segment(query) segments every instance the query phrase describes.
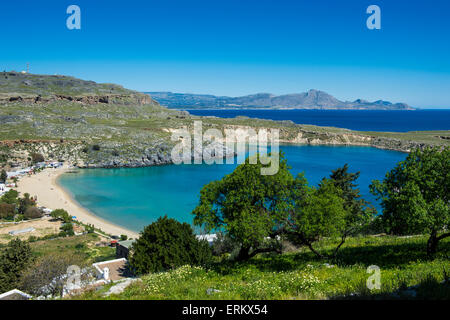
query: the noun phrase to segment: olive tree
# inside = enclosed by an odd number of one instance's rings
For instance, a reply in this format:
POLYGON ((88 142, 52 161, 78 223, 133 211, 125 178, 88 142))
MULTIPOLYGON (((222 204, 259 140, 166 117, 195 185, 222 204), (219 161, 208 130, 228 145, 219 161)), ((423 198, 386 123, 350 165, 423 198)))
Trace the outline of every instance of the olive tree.
POLYGON ((379 197, 383 210, 382 220, 391 233, 402 235, 420 233, 427 233, 429 237, 427 244, 427 254, 431 257, 436 253, 439 241, 450 236, 449 228, 450 220, 450 148, 427 147, 423 150, 417 149, 411 152, 404 161, 398 163, 396 167, 386 174, 382 182, 375 180, 370 187, 372 193, 379 197))
POLYGON ((294 244, 305 245, 317 256, 321 258, 327 257, 314 248, 313 244, 323 238, 328 237, 332 238, 341 237, 341 241, 333 252, 332 257, 334 258, 342 244, 344 243, 346 234, 346 219, 348 215, 348 211, 344 208, 344 201, 342 197, 342 191, 335 186, 329 179, 323 179, 318 187, 307 187, 306 180, 303 175, 299 175, 296 180, 297 189, 293 198, 294 206, 287 220, 286 227, 286 233, 288 237, 294 244))
POLYGON ((287 163, 282 154, 279 156, 279 171, 273 175, 261 175, 261 169, 267 165, 262 164, 257 154, 254 162, 249 158, 235 169, 232 173, 225 176, 220 180, 211 182, 203 187, 200 193, 200 200, 193 212, 195 225, 202 226, 208 233, 212 230, 224 232, 235 242, 241 246, 237 256, 237 260, 246 260, 259 253, 266 252, 281 252, 277 238, 283 231, 279 223, 285 219, 286 207, 290 194, 290 189, 293 185, 294 179, 289 170, 287 163))

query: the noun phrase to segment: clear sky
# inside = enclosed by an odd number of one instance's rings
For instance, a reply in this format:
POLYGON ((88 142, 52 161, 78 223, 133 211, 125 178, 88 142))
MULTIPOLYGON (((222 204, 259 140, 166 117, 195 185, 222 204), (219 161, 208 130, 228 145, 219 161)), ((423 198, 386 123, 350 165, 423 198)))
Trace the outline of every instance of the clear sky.
POLYGON ((28 61, 32 73, 65 74, 100 82, 113 82, 135 90, 185 92, 235 96, 263 92, 278 94, 301 92, 314 88, 325 91, 343 100, 366 99, 371 100, 382 99, 424 108, 450 108, 450 1, 446 0, 369 0, 206 0, 69 0, 15 0, 0 2, 0 70, 25 70, 28 61), (381 9, 381 30, 369 30, 366 26, 366 7, 376 3, 381 9), (74 4, 81 8, 81 30, 70 30, 66 27, 67 7, 74 4))

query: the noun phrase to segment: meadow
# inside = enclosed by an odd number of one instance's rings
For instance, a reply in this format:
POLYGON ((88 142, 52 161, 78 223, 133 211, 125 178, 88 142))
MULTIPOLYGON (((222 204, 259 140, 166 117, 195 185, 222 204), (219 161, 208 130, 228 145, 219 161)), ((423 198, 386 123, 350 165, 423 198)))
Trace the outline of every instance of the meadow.
MULTIPOLYGON (((120 294, 106 297, 102 295, 111 287, 107 286, 100 290, 86 292, 80 296, 71 297, 71 299, 141 299, 148 300, 170 299, 195 300, 242 299, 370 299, 449 299, 450 295, 449 275, 450 271, 450 240, 443 241, 440 245, 440 254, 433 260, 429 260, 424 250, 427 238, 423 236, 400 237, 382 235, 349 238, 335 261, 318 260, 307 248, 300 248, 279 255, 271 254, 258 256, 246 262, 234 262, 223 256, 210 265, 202 267, 184 266, 165 272, 149 274, 142 277, 140 281, 133 284, 120 294), (380 267, 380 289, 368 290, 367 281, 371 274, 366 271, 371 264, 380 267)), ((322 240, 317 247, 324 252, 329 252, 333 247, 333 240, 322 240)))

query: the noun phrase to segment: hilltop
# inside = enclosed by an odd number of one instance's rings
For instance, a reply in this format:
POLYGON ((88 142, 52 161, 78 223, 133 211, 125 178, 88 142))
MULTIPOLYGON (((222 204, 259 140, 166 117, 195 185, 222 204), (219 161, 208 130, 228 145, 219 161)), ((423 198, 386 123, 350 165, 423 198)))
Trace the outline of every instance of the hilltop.
POLYGON ((413 110, 415 109, 404 103, 392 103, 388 101, 379 100, 371 102, 362 99, 358 99, 354 101, 341 101, 329 94, 322 91, 312 89, 307 92, 294 94, 280 95, 276 96, 268 93, 261 93, 239 97, 232 97, 208 95, 165 92, 147 92, 156 99, 163 105, 169 108, 184 109, 209 109, 213 108, 234 109, 254 108, 263 109, 333 109, 337 110, 341 109, 350 110, 413 110))
POLYGON ((228 128, 279 129, 281 143, 343 145, 364 145, 403 151, 427 145, 450 145, 449 131, 440 131, 399 133, 361 132, 344 129, 295 124, 291 121, 276 121, 239 117, 232 119, 194 116, 185 111, 172 110, 160 105, 161 98, 133 91, 114 84, 102 84, 66 76, 43 75, 3 72, 0 76, 0 167, 28 166, 33 153, 40 153, 48 160, 62 160, 80 167, 138 167, 171 163, 171 151, 176 142, 171 141, 171 133, 174 129, 185 127, 192 131, 194 120, 202 120, 204 129, 215 128, 223 132, 228 128))
POLYGON ((0 72, 0 103, 4 103, 17 101, 21 102, 42 103, 46 103, 61 100, 79 102, 90 104, 99 103, 125 103, 150 104, 154 103, 149 96, 138 92, 126 89, 119 85, 113 84, 99 84, 93 81, 82 80, 72 77, 60 75, 43 75, 12 72, 0 72))

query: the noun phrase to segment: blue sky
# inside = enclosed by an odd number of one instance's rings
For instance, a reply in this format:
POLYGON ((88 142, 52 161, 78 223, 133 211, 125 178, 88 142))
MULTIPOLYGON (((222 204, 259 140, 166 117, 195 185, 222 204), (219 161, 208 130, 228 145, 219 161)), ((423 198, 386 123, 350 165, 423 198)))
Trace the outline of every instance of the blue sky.
POLYGON ((16 0, 0 2, 0 69, 22 71, 30 61, 31 73, 66 74, 100 82, 114 82, 136 90, 186 92, 236 96, 260 92, 279 94, 302 92, 312 88, 323 90, 343 100, 362 98, 370 100, 382 99, 424 108, 450 108, 450 0, 423 1, 401 0, 316 0, 312 1, 264 0, 189 0, 141 0, 69 0, 16 0), (81 30, 67 30, 66 25, 66 9, 71 3, 81 7, 81 30), (366 29, 366 7, 376 3, 381 9, 381 30, 366 29))

